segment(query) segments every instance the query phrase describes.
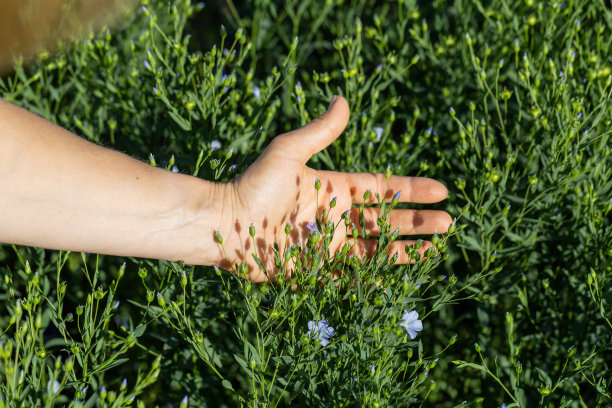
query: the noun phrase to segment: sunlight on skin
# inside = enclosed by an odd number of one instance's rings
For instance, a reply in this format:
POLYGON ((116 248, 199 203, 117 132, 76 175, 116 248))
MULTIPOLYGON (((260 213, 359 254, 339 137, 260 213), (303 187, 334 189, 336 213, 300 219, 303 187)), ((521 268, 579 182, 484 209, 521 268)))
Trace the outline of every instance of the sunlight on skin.
MULTIPOLYGON (((315 170, 305 166, 311 156, 326 148, 342 133, 349 119, 349 105, 343 97, 337 96, 332 101, 327 112, 302 128, 276 137, 258 159, 237 179, 225 185, 224 202, 231 206, 231 225, 227 225, 220 232, 227 258, 218 265, 225 268, 244 262, 249 268, 248 278, 256 283, 268 280, 251 255, 254 251, 248 227, 252 224, 255 228, 255 251, 269 272, 275 270, 272 243, 277 242, 282 255, 286 242, 285 223, 290 223, 292 227, 288 243, 293 246, 300 240, 305 243, 310 232, 306 225, 315 221, 317 210, 317 192, 314 187, 316 178, 320 180, 321 188, 318 195, 319 216, 333 198, 337 197, 337 204, 329 213, 329 220, 337 224, 344 212, 351 209, 351 221, 358 226, 358 208, 352 205, 363 203, 363 193, 369 189, 372 193, 366 204, 374 204, 377 192, 390 203, 392 196, 401 190, 399 202, 434 203, 447 198, 447 189, 439 182, 429 178, 392 176, 386 181, 384 174, 362 173, 347 173, 315 170)), ((400 235, 445 233, 452 221, 450 215, 444 211, 395 209, 390 212, 391 231, 401 226, 400 235)), ((337 230, 330 247, 331 254, 340 250, 347 241, 353 246, 352 252, 360 256, 374 254, 378 240, 346 237, 343 223, 337 230)), ((405 264, 410 260, 404 249, 406 245, 415 244, 414 240, 398 240, 390 243, 389 254, 399 253, 397 264, 405 264)), ((375 208, 365 208, 366 234, 372 237, 381 234, 375 220, 380 210, 375 208)), ((418 252, 422 255, 432 244, 426 240, 418 252)), ((219 245, 220 257, 225 258, 219 245)))
MULTIPOLYGON (((250 268, 248 278, 256 282, 267 280, 265 274, 256 264, 252 256, 254 249, 269 273, 274 273, 273 243, 277 242, 282 255, 286 244, 285 225, 292 225, 288 243, 294 246, 300 239, 305 243, 310 231, 306 226, 316 221, 335 196, 338 200, 327 218, 337 224, 343 213, 350 210, 351 221, 359 226, 359 209, 353 205, 362 203, 365 190, 372 191, 367 204, 374 204, 377 193, 389 201, 401 190, 399 202, 432 203, 445 199, 448 191, 442 184, 432 179, 391 176, 388 181, 382 174, 317 171, 305 166, 310 157, 328 146, 342 133, 348 121, 349 109, 345 98, 336 97, 325 114, 302 128, 276 137, 262 154, 240 177, 229 183, 217 183, 151 166, 121 153, 91 143, 27 111, 0 99, 0 123, 6 124, 0 136, 0 242, 63 250, 181 261, 189 264, 210 265, 231 269, 243 262, 250 268), (215 231, 224 239, 223 249, 215 243, 215 231), (256 232, 254 245, 248 230, 252 222, 256 232), (318 199, 314 186, 318 178, 321 184, 318 199)), ((400 235, 444 233, 451 222, 451 217, 444 211, 395 209, 389 216, 392 231, 401 226, 400 235)), ((340 225, 329 248, 331 254, 337 253, 347 241, 352 245, 352 254, 370 256, 376 251, 377 239, 347 238, 340 225)), ((367 206, 364 210, 366 236, 380 235, 376 220, 379 209, 367 206)), ((390 243, 389 254, 398 253, 398 264, 409 262, 404 248, 415 241, 399 240, 390 243)), ((419 251, 422 255, 432 244, 425 241, 419 251)))

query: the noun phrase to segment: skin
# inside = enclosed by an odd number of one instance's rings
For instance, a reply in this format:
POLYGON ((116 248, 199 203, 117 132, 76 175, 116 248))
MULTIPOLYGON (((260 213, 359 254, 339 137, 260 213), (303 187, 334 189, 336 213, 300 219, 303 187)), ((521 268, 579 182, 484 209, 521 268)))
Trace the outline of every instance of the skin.
MULTIPOLYGON (((255 251, 273 274, 272 243, 278 242, 282 252, 286 241, 285 224, 291 224, 290 245, 304 240, 310 232, 306 226, 336 196, 336 204, 328 218, 338 224, 344 211, 350 210, 353 222, 358 225, 358 209, 352 206, 363 202, 363 193, 368 189, 373 193, 368 203, 375 203, 374 194, 378 193, 389 201, 401 189, 400 202, 431 203, 445 199, 448 191, 440 182, 426 178, 391 176, 385 192, 385 175, 366 173, 347 173, 313 170, 305 165, 310 157, 328 146, 342 133, 349 119, 349 106, 343 97, 335 97, 326 113, 302 128, 276 137, 256 161, 238 178, 228 183, 212 183, 201 179, 156 168, 118 152, 95 145, 33 114, 0 99, 0 215, 0 242, 55 249, 182 261, 190 264, 213 265, 229 269, 244 261, 249 266, 248 279, 258 283, 267 279, 250 255, 255 251), (251 223, 256 231, 254 248, 249 232, 251 223), (223 248, 215 242, 215 231, 223 237, 223 248), (314 185, 317 178, 321 183, 318 200, 314 185)), ((453 219, 444 211, 394 209, 390 215, 391 230, 400 227, 400 236, 446 232, 453 219)), ((376 247, 376 239, 347 238, 339 228, 330 246, 331 253, 338 251, 348 241, 357 255, 371 255, 376 247)), ((373 236, 379 235, 376 208, 365 208, 366 234, 373 236)), ((389 252, 399 254, 398 263, 410 262, 403 248, 415 242, 401 239, 392 243, 389 252)), ((432 244, 426 241, 420 250, 421 254, 432 244)))

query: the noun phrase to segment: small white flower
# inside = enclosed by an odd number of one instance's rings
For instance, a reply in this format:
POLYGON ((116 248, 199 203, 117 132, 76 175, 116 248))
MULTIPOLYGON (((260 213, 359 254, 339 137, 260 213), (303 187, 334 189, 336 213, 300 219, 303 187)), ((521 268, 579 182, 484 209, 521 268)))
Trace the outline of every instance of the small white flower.
POLYGON ((419 331, 421 331, 423 327, 422 325, 422 321, 418 319, 419 315, 416 311, 412 311, 408 312, 404 310, 404 314, 399 325, 406 329, 407 332, 411 339, 414 339, 419 331))
POLYGON ((56 394, 59 392, 61 385, 56 379, 51 385, 51 380, 49 380, 47 384, 47 388, 52 394, 56 394))
POLYGON ((261 95, 261 91, 259 87, 258 86, 254 86, 252 90, 253 96, 257 99, 259 99, 261 95))
POLYGON ((376 140, 378 143, 381 139, 383 132, 384 129, 381 127, 374 127, 373 129, 376 135, 376 140))

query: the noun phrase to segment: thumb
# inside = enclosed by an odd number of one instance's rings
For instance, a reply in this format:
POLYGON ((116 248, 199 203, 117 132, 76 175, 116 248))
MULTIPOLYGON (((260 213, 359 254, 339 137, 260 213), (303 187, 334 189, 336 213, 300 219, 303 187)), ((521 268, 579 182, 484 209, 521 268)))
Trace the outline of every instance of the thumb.
POLYGON ((277 137, 277 145, 283 155, 292 157, 304 163, 308 161, 310 157, 324 149, 332 143, 342 132, 345 128, 348 122, 350 113, 347 101, 341 96, 336 95, 333 98, 326 112, 306 125, 298 129, 277 137))

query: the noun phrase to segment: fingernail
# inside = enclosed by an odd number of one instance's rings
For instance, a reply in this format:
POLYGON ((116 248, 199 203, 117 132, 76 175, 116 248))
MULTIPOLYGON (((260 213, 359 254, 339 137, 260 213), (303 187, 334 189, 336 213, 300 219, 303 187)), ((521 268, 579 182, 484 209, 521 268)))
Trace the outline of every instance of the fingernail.
POLYGON ((334 104, 338 97, 337 95, 334 95, 329 105, 328 110, 332 108, 334 104))

